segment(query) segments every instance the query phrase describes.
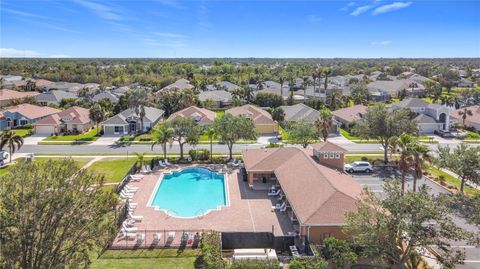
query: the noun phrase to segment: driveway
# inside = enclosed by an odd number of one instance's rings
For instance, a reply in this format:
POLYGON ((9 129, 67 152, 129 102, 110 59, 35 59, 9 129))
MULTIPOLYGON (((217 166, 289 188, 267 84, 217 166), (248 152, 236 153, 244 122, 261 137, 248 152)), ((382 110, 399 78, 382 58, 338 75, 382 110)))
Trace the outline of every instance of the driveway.
POLYGON ((97 140, 90 144, 91 145, 99 145, 106 146, 115 144, 116 141, 120 139, 120 136, 101 136, 101 137, 97 139, 97 140))
MULTIPOLYGON (((382 188, 385 181, 390 178, 394 178, 400 180, 400 174, 398 170, 390 169, 384 169, 376 167, 373 173, 369 174, 361 173, 355 173, 352 175, 354 179, 364 187, 366 187, 374 193, 378 197, 381 199, 385 197, 382 188)), ((464 251, 466 255, 464 264, 455 266, 458 269, 469 269, 480 268, 480 248, 478 247, 468 245, 466 241, 454 241, 450 243, 454 249, 460 249, 464 251)), ((446 189, 425 177, 418 181, 417 182, 417 186, 427 185, 431 189, 431 193, 436 195, 441 194, 446 194, 450 193, 446 189)), ((466 223, 466 220, 454 214, 453 220, 458 226, 469 231, 478 231, 478 227, 466 223)), ((407 176, 406 187, 410 191, 413 187, 413 176, 407 176)))
POLYGON ((262 144, 278 143, 279 141, 275 135, 266 136, 266 135, 264 136, 259 136, 257 140, 257 143, 262 144))
POLYGON ((32 135, 24 138, 24 145, 37 145, 37 143, 41 141, 47 137, 49 136, 47 135, 41 135, 37 134, 39 135, 32 135))

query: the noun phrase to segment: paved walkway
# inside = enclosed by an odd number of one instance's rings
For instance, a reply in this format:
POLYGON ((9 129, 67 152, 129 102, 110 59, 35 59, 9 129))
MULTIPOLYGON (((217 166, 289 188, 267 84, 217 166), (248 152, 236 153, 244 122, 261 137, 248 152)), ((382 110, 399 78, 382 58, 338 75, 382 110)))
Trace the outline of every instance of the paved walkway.
POLYGON ((91 145, 114 145, 116 141, 117 141, 121 138, 118 136, 102 136, 95 141, 90 144, 91 145))
POLYGON ((41 141, 47 137, 46 135, 33 135, 24 138, 24 145, 37 145, 37 143, 41 141))

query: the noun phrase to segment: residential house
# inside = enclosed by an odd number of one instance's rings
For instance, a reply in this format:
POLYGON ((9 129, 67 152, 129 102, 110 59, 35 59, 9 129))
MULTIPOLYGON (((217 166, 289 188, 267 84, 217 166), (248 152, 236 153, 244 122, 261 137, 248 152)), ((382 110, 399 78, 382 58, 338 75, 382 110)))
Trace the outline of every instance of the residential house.
POLYGON ((401 91, 406 90, 408 96, 414 96, 423 97, 425 94, 425 87, 421 84, 409 79, 399 79, 401 80, 383 81, 376 81, 370 82, 367 86, 371 94, 373 101, 386 101, 390 98, 396 98, 401 91))
POLYGON ((110 92, 105 91, 97 94, 93 96, 92 101, 96 102, 100 101, 104 99, 108 99, 112 104, 114 104, 118 103, 119 99, 119 97, 115 95, 110 92))
POLYGON ((234 116, 241 116, 246 117, 250 119, 254 122, 256 129, 257 133, 262 134, 272 134, 277 132, 277 123, 273 120, 271 115, 267 111, 249 104, 241 106, 232 108, 225 111, 225 112, 233 115, 234 116))
POLYGON ((214 90, 210 91, 204 91, 200 93, 198 97, 200 101, 204 102, 209 101, 209 102, 213 102, 213 106, 218 108, 230 105, 232 102, 232 95, 230 92, 223 90, 214 90))
POLYGON ((416 114, 415 121, 417 121, 418 129, 420 134, 429 134, 433 133, 438 130, 449 130, 450 124, 450 110, 445 106, 434 104, 428 103, 421 99, 417 98, 407 98, 399 102, 392 104, 392 109, 399 109, 404 108, 409 109, 416 114))
POLYGON ((55 82, 51 84, 49 84, 44 87, 46 91, 55 90, 60 90, 68 92, 76 93, 81 89, 85 86, 84 85, 79 83, 75 83, 65 82, 59 81, 61 82, 55 82))
POLYGON ((333 113, 335 121, 339 122, 343 127, 347 128, 351 126, 354 122, 359 120, 363 118, 367 111, 367 107, 363 105, 355 105, 353 106, 340 109, 333 111, 333 113))
POLYGON ((74 93, 61 90, 50 90, 52 91, 45 92, 35 96, 36 101, 40 104, 44 106, 53 105, 60 105, 61 101, 64 99, 76 99, 79 97, 74 93))
POLYGON ((173 83, 164 87, 156 92, 155 93, 156 97, 157 96, 162 92, 171 90, 176 91, 190 89, 194 89, 195 87, 195 86, 191 84, 188 80, 184 79, 179 79, 173 83))
POLYGON ((196 106, 191 106, 174 113, 168 118, 168 121, 171 121, 177 118, 182 117, 192 117, 195 121, 197 123, 200 125, 207 125, 212 124, 216 117, 216 112, 204 108, 200 108, 196 106))
POLYGON ((41 89, 45 89, 48 86, 54 83, 54 82, 48 80, 42 79, 39 79, 35 80, 35 86, 41 89))
POLYGON ((457 86, 461 88, 472 88, 474 86, 474 82, 471 81, 467 79, 463 78, 462 78, 459 82, 457 86))
POLYGON ((60 112, 60 110, 54 108, 34 105, 30 104, 21 104, 11 108, 3 111, 4 119, 0 123, 0 130, 4 130, 6 128, 14 128, 23 126, 28 124, 32 124, 50 115, 60 112))
POLYGON ((230 92, 232 92, 238 89, 241 89, 241 87, 228 81, 223 81, 208 85, 207 84, 206 89, 209 91, 220 90, 224 90, 230 92))
POLYGON ((0 107, 3 107, 11 105, 15 100, 21 100, 25 98, 32 97, 33 97, 39 94, 40 93, 34 92, 23 92, 7 89, 0 89, 0 107))
POLYGON ((104 135, 125 135, 146 132, 152 128, 161 121, 165 111, 156 108, 150 107, 145 107, 145 115, 143 118, 143 130, 141 126, 142 122, 140 116, 135 111, 135 109, 129 109, 125 110, 114 116, 106 120, 101 124, 104 135))
POLYGON ((34 128, 34 133, 38 134, 57 135, 63 133, 71 133, 76 134, 85 132, 91 129, 93 125, 92 121, 90 119, 90 114, 89 110, 81 107, 74 106, 62 111, 55 114, 50 115, 39 120, 33 124, 34 128))
POLYGON ((242 152, 248 184, 254 189, 270 184, 276 184, 280 186, 282 200, 279 204, 285 202, 286 208, 285 213, 298 228, 300 240, 318 244, 321 244, 326 237, 332 237, 343 239, 347 236, 342 230, 346 222, 345 213, 356 211, 358 200, 363 188, 350 175, 337 171, 343 169, 344 149, 325 141, 322 145, 315 145, 313 150, 302 149, 294 147, 290 147, 263 149, 249 149, 242 152))
MULTIPOLYGON (((467 114, 465 121, 465 126, 475 128, 476 132, 480 132, 480 108, 479 104, 474 106, 466 107, 466 109, 472 112, 471 116, 467 114)), ((463 119, 459 112, 463 112, 465 108, 461 108, 461 109, 454 110, 450 112, 450 116, 452 120, 452 122, 459 124, 463 124, 463 119)))
POLYGON ((294 122, 302 120, 308 121, 308 122, 312 123, 319 118, 320 114, 320 112, 302 103, 300 103, 295 105, 289 106, 280 106, 280 107, 284 112, 284 120, 287 122, 294 122))

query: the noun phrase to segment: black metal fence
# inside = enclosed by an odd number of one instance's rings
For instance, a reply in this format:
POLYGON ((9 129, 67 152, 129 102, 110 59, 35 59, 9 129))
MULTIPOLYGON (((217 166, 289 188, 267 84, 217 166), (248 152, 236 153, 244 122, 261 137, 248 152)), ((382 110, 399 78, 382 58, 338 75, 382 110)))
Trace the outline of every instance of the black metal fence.
POLYGON ((289 247, 290 246, 294 245, 294 237, 285 236, 275 237, 272 233, 268 232, 221 232, 222 245, 222 249, 254 248, 269 248, 274 249, 281 252, 288 251, 289 247))
POLYGON ((109 249, 121 250, 138 249, 173 248, 195 248, 199 247, 201 236, 204 230, 131 230, 126 231, 121 231, 118 235, 107 247, 109 249))

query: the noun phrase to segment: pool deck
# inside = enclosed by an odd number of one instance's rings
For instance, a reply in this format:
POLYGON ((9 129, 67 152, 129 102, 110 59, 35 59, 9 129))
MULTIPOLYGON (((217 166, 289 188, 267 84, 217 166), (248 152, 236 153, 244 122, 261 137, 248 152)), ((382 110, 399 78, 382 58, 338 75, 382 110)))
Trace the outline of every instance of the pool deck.
MULTIPOLYGON (((194 218, 178 218, 168 215, 163 211, 147 205, 149 202, 164 171, 164 169, 145 176, 142 181, 129 183, 129 185, 139 188, 131 200, 131 202, 139 204, 132 214, 138 216, 143 216, 143 220, 135 223, 134 226, 138 229, 136 233, 144 233, 149 242, 149 235, 157 231, 162 232, 166 235, 170 231, 176 231, 175 241, 180 239, 182 230, 191 231, 213 230, 223 232, 272 232, 272 228, 275 236, 283 236, 295 230, 289 218, 285 212, 272 211, 271 207, 278 202, 276 197, 269 197, 266 190, 252 190, 247 183, 243 181, 238 169, 231 170, 226 173, 226 181, 228 193, 229 206, 223 207, 219 210, 211 211, 205 215, 194 218)), ((123 236, 119 235, 114 241, 114 245, 116 244, 123 245, 126 240, 123 236)), ((180 169, 194 166, 191 165, 179 167, 180 169)), ((210 166, 200 165, 197 167, 208 167, 210 166)), ((226 172, 227 168, 222 171, 226 172)))

